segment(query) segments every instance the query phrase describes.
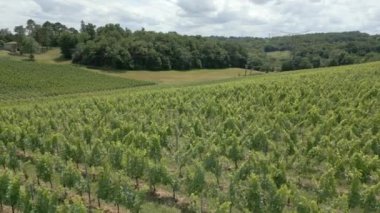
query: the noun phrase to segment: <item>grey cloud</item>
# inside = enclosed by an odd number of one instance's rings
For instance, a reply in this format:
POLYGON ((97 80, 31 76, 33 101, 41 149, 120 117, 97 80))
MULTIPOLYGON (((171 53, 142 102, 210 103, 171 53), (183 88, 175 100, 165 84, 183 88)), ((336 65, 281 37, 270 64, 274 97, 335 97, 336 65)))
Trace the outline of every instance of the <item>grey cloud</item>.
POLYGON ((264 4, 265 4, 276 1, 278 0, 248 0, 251 2, 255 4, 261 4, 259 5, 264 4))
POLYGON ((191 16, 197 16, 202 15, 215 11, 217 8, 215 2, 211 0, 191 0, 193 1, 185 0, 178 0, 177 5, 183 10, 184 14, 184 15, 191 16))
POLYGON ((79 27, 80 20, 93 23, 98 26, 108 23, 120 23, 124 28, 137 29, 144 27, 148 30, 163 31, 176 31, 182 34, 189 34, 237 36, 261 36, 291 34, 310 32, 342 31, 357 30, 373 33, 380 33, 380 28, 378 24, 380 20, 380 5, 377 0, 356 1, 352 0, 228 0, 109 0, 105 2, 101 0, 18 0, 16 4, 10 4, 4 0, 0 0, 0 12, 3 16, 0 20, 0 28, 12 28, 17 25, 24 24, 29 17, 40 23, 47 20, 54 22, 58 21, 69 26, 79 27))

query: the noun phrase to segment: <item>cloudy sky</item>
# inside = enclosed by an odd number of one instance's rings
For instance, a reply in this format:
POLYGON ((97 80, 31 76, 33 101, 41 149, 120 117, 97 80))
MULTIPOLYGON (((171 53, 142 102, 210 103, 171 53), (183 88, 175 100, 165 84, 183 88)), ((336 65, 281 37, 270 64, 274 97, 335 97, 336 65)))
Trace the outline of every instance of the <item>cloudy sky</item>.
POLYGON ((81 20, 93 23, 98 26, 107 23, 118 23, 133 30, 143 27, 148 30, 161 31, 161 32, 176 31, 182 34, 237 36, 254 36, 263 37, 290 34, 318 32, 334 32, 358 30, 374 34, 380 34, 380 5, 379 0, 244 0, 20 0, 14 1, 0 0, 0 28, 8 28, 12 30, 14 26, 23 24, 30 18, 39 23, 48 20, 52 22, 60 22, 68 26, 78 28, 81 20))

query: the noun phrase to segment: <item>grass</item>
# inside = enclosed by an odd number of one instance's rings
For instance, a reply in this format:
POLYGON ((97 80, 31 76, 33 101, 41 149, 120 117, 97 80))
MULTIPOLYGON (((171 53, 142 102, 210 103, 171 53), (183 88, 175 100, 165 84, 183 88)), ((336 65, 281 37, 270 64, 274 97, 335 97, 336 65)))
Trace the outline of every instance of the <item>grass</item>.
POLYGON ((291 52, 289 51, 276 51, 272 52, 268 52, 267 55, 270 58, 280 60, 285 60, 290 58, 291 56, 291 52))
MULTIPOLYGON (((35 62, 47 64, 71 64, 70 60, 64 59, 61 57, 61 53, 59 48, 51 48, 51 49, 43 53, 39 54, 34 54, 35 58, 35 62)), ((10 55, 8 51, 2 50, 0 50, 0 57, 4 59, 14 60, 15 61, 29 61, 29 55, 27 54, 21 55, 23 56, 17 55, 10 55)))
POLYGON ((267 55, 272 65, 273 63, 274 68, 276 71, 280 71, 281 69, 282 63, 287 60, 291 58, 291 52, 289 51, 276 51, 272 52, 268 52, 267 55))
MULTIPOLYGON (((229 79, 234 79, 245 75, 245 70, 237 68, 231 68, 227 69, 208 69, 185 71, 135 71, 113 72, 107 72, 108 75, 124 78, 137 80, 141 80, 150 81, 162 84, 173 84, 177 85, 182 84, 201 82, 215 81, 229 79)), ((260 72, 255 72, 246 73, 248 74, 263 74, 260 72)), ((96 72, 100 72, 104 73, 104 71, 95 70, 96 72)))
POLYGON ((63 59, 59 48, 53 48, 42 54, 37 54, 35 55, 35 59, 37 62, 51 64, 71 64, 71 61, 66 59, 63 59))
POLYGON ((49 96, 97 91, 117 89, 126 88, 144 85, 153 84, 148 82, 124 79, 100 74, 92 72, 70 65, 66 65, 46 64, 22 61, 9 60, 9 59, 0 57, 0 99, 1 101, 49 96))
MULTIPOLYGON (((122 78, 155 82, 161 84, 173 84, 175 85, 204 82, 215 81, 238 78, 240 76, 245 76, 245 70, 237 68, 221 69, 205 69, 186 71, 106 71, 99 69, 92 69, 86 68, 82 66, 71 65, 70 60, 61 59, 60 48, 53 48, 45 53, 35 55, 35 62, 45 64, 65 64, 73 66, 77 69, 80 68, 90 71, 98 73, 104 74, 115 77, 122 78)), ((24 61, 28 59, 28 55, 20 56, 13 56, 9 55, 7 51, 0 51, 0 57, 10 59, 8 60, 24 61)), ((260 72, 251 72, 248 74, 263 74, 260 72)))

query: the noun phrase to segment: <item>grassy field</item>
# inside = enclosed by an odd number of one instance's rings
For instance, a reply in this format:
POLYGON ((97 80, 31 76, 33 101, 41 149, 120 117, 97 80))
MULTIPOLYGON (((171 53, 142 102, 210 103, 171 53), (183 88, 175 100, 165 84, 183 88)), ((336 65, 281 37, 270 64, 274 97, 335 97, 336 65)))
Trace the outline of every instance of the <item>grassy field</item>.
MULTIPOLYGON (((35 54, 35 62, 47 64, 70 64, 71 62, 70 60, 62 59, 61 55, 60 50, 59 48, 51 48, 51 49, 41 54, 35 54)), ((28 61, 29 59, 29 55, 27 54, 22 55, 24 56, 14 55, 9 55, 9 52, 4 50, 0 50, 0 57, 4 59, 5 58, 10 60, 21 61, 28 61)))
POLYGON ((281 69, 282 63, 287 60, 291 58, 291 52, 289 51, 275 51, 273 52, 268 52, 267 55, 271 63, 273 64, 276 71, 280 71, 281 69))
MULTIPOLYGON (((154 82, 160 84, 172 84, 176 85, 183 84, 199 83, 203 82, 216 81, 230 79, 235 79, 244 76, 246 73, 244 69, 233 68, 227 69, 212 69, 208 70, 206 69, 186 71, 115 71, 110 71, 98 69, 88 68, 81 66, 72 65, 77 69, 81 68, 82 69, 98 73, 116 77, 129 79, 136 80, 140 80, 154 82)), ((35 62, 43 64, 65 64, 69 65, 71 64, 70 60, 63 60, 61 57, 60 50, 57 48, 53 48, 45 53, 35 55, 35 62)), ((27 55, 21 56, 10 56, 7 51, 0 51, 0 57, 16 61, 24 61, 28 60, 27 55)), ((246 75, 253 75, 262 74, 261 72, 248 71, 246 75)))
MULTIPOLYGON (((182 84, 197 83, 230 79, 234 79, 245 76, 245 70, 237 68, 232 68, 228 69, 222 69, 208 70, 204 69, 200 70, 182 71, 136 71, 114 72, 105 72, 109 75, 124 78, 138 80, 143 80, 155 82, 161 84, 172 84, 177 85, 182 84)), ((252 71, 248 71, 246 75, 256 75, 263 74, 260 72, 252 71)), ((104 71, 95 70, 93 71, 104 73, 104 71)))
POLYGON ((125 88, 151 84, 150 82, 131 80, 114 77, 92 72, 70 65, 65 65, 47 64, 23 61, 10 60, 7 58, 0 57, 0 100, 4 101, 9 100, 31 98, 45 96, 53 96, 67 94, 90 92, 104 90, 108 90, 125 88))

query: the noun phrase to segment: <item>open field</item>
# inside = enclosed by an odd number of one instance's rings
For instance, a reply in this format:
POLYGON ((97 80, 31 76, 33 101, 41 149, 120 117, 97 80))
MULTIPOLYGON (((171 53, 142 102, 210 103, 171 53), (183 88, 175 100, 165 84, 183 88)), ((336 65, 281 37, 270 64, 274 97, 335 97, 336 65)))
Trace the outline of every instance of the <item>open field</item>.
MULTIPOLYGON (((204 69, 202 70, 180 71, 136 71, 114 72, 108 72, 109 75, 124 78, 137 80, 141 80, 150 81, 162 84, 183 84, 201 82, 215 81, 229 79, 235 79, 241 77, 245 75, 245 69, 231 68, 229 69, 222 69, 208 70, 204 69)), ((248 71, 246 75, 258 75, 264 73, 253 71, 248 71)))
MULTIPOLYGON (((35 62, 49 64, 71 64, 71 61, 69 60, 65 60, 61 58, 61 53, 59 48, 53 48, 49 50, 48 51, 41 54, 35 54, 35 62)), ((0 50, 0 56, 1 58, 5 58, 10 60, 21 61, 27 61, 29 60, 28 56, 30 56, 28 54, 24 54, 23 56, 16 55, 18 56, 13 55, 9 55, 9 52, 4 50, 0 50)))
MULTIPOLYGON (((110 71, 98 69, 90 69, 83 66, 76 65, 72 65, 70 60, 62 60, 61 57, 59 48, 54 48, 44 53, 35 55, 35 63, 48 64, 65 64, 70 65, 74 67, 74 69, 82 69, 94 72, 108 75, 116 77, 137 80, 149 81, 161 84, 173 84, 177 85, 181 84, 198 83, 203 82, 216 81, 228 79, 233 79, 244 76, 246 73, 244 69, 235 68, 225 69, 208 69, 185 71, 114 71, 110 71)), ((0 51, 0 57, 5 58, 11 60, 20 61, 24 61, 28 59, 27 55, 23 56, 10 56, 7 51, 0 51)), ((246 75, 254 75, 263 74, 262 72, 248 71, 246 75)))
POLYGON ((281 70, 281 67, 284 61, 291 59, 291 52, 289 51, 276 51, 272 52, 269 52, 266 54, 269 60, 275 69, 277 71, 281 70))
POLYGON ((291 52, 289 51, 275 51, 271 52, 268 52, 267 55, 269 58, 279 60, 283 60, 290 59, 291 57, 291 52))
MULTIPOLYGON (((30 101, 31 105, 5 107, 0 112, 0 181, 10 177, 12 187, 19 180, 22 194, 51 200, 50 207, 64 209, 68 203, 85 210, 88 206, 99 211, 107 209, 115 213, 118 205, 122 206, 121 211, 141 209, 142 212, 197 212, 201 211, 240 212, 335 212, 377 212, 380 207, 380 151, 379 147, 380 99, 380 62, 366 64, 260 75, 218 83, 187 86, 179 85, 146 87, 141 89, 117 90, 112 94, 95 93, 90 97, 81 96, 73 98, 52 99, 41 103, 30 101), (174 191, 176 200, 172 197, 174 191)), ((25 203, 16 207, 22 210, 25 203)))

